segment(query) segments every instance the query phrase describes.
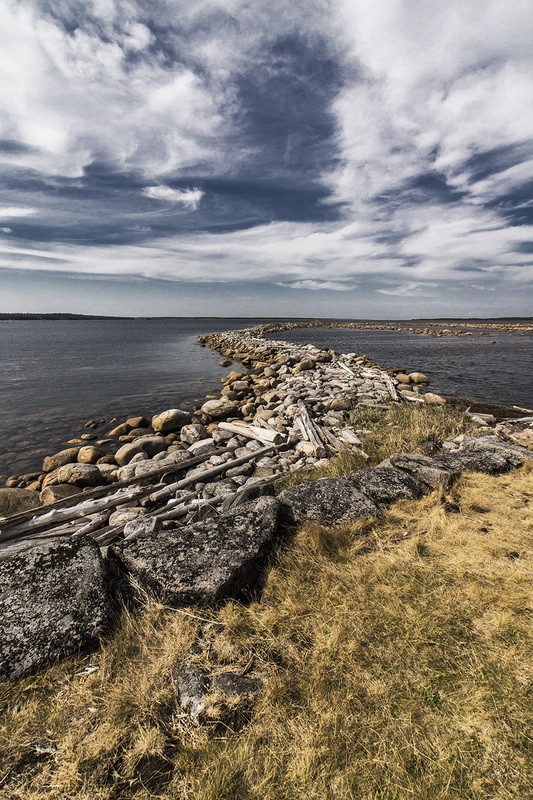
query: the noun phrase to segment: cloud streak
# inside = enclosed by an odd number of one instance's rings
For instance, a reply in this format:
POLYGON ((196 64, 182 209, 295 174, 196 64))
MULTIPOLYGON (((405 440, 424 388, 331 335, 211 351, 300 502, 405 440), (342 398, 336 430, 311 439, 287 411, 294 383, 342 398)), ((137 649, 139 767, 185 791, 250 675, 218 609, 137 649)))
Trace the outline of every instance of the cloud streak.
POLYGON ((499 291, 504 314, 517 308, 516 291, 532 280, 533 244, 533 117, 524 110, 533 107, 533 6, 522 0, 436 0, 432 3, 385 0, 378 6, 365 0, 322 0, 262 3, 257 0, 210 0, 198 5, 179 0, 50 3, 46 0, 0 0, 0 224, 9 237, 0 244, 0 266, 11 269, 154 278, 175 281, 269 283, 299 292, 330 292, 332 309, 342 293, 361 286, 380 297, 419 298, 420 305, 436 294, 452 302, 458 289, 480 305, 483 289, 499 291))
POLYGON ((198 189, 187 189, 183 190, 177 189, 173 189, 169 186, 163 185, 153 186, 144 188, 142 192, 145 196, 155 200, 163 201, 169 203, 182 205, 186 208, 193 210, 197 210, 204 193, 204 192, 198 189))

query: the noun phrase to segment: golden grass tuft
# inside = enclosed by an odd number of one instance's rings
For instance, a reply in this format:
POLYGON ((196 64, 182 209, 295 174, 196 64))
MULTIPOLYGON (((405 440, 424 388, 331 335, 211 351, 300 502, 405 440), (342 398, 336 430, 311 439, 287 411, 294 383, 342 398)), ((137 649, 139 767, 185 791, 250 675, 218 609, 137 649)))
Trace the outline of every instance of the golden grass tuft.
MULTIPOLYGON (((437 491, 417 502, 400 501, 381 519, 326 530, 315 524, 302 528, 271 570, 262 598, 248 607, 232 601, 211 615, 212 624, 150 604, 140 618, 125 616, 120 630, 96 653, 84 660, 71 659, 17 685, 2 687, 4 715, 0 733, 0 754, 4 775, 0 796, 6 800, 149 800, 406 800, 524 800, 533 790, 528 771, 531 722, 531 488, 532 468, 495 478, 481 475, 465 475, 447 498, 437 491), (176 702, 175 669, 201 629, 205 648, 196 658, 210 668, 243 668, 252 652, 255 662, 252 672, 267 681, 250 722, 240 732, 218 725, 195 726, 180 716, 176 702), (75 675, 88 662, 99 668, 85 679, 75 675), (53 746, 53 752, 38 756, 34 748, 41 741, 53 746)), ((216 696, 209 711, 217 715, 216 696)))
POLYGON ((323 466, 293 472, 283 480, 281 488, 286 488, 310 480, 326 477, 345 477, 356 470, 376 465, 394 453, 405 452, 417 452, 422 444, 429 441, 441 443, 446 440, 450 440, 463 433, 469 433, 476 427, 462 411, 449 405, 401 404, 389 403, 386 409, 358 406, 349 415, 348 425, 361 432, 363 454, 360 447, 347 446, 323 466))

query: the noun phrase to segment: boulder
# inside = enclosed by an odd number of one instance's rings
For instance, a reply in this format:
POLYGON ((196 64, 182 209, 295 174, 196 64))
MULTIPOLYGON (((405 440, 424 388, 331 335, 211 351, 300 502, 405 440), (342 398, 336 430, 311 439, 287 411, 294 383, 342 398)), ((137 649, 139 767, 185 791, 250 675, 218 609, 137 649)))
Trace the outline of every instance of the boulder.
POLYGON ((198 423, 191 424, 188 424, 182 427, 180 431, 180 440, 185 443, 191 445, 200 440, 207 438, 208 434, 205 426, 198 423))
POLYGON ((80 447, 77 455, 77 459, 78 463, 95 464, 99 461, 98 460, 106 455, 105 451, 98 447, 91 445, 80 447))
POLYGON ((75 541, 69 538, 63 538, 40 544, 0 562, 0 616, 2 623, 0 630, 0 678, 11 680, 19 679, 46 665, 63 655, 74 652, 94 642, 107 626, 111 617, 105 567, 98 545, 89 539, 75 541))
POLYGON ((404 373, 399 373, 394 376, 399 384, 409 384, 410 382, 410 376, 404 373))
POLYGON ((446 402, 445 398, 435 393, 429 392, 422 395, 425 402, 431 404, 435 404, 444 405, 446 402))
POLYGON ((378 505, 385 505, 393 503, 400 499, 418 499, 423 493, 423 485, 414 476, 393 467, 379 467, 371 469, 363 469, 351 474, 348 479, 356 488, 378 505))
POLYGON ((7 517, 36 507, 40 505, 39 495, 38 492, 21 488, 0 488, 0 517, 7 517))
POLYGON ((47 473, 52 471, 67 464, 76 462, 80 448, 78 447, 74 447, 65 449, 45 458, 43 462, 43 471, 47 473))
POLYGON ((161 601, 172 606, 213 604, 229 597, 239 597, 253 589, 261 579, 266 561, 275 544, 277 536, 279 503, 273 498, 265 497, 231 512, 187 526, 177 525, 169 529, 157 530, 157 526, 147 524, 144 528, 142 520, 137 521, 133 538, 114 544, 109 551, 128 574, 147 591, 161 601))
POLYGON ((441 455, 438 459, 439 463, 445 468, 460 471, 482 472, 492 474, 499 474, 508 471, 513 468, 521 466, 527 461, 533 461, 533 453, 524 448, 509 443, 500 439, 496 436, 484 436, 477 438, 466 438, 460 450, 441 455))
POLYGON ((362 517, 379 515, 379 511, 377 506, 348 480, 339 478, 324 478, 317 480, 303 483, 285 490, 279 494, 278 499, 282 505, 282 520, 289 525, 296 525, 313 520, 327 525, 353 522, 362 517))
POLYGON ((224 397, 217 399, 209 400, 202 405, 201 412, 215 419, 224 419, 230 416, 234 416, 238 413, 238 409, 235 403, 224 397))
POLYGON ((316 362, 310 358, 304 358, 298 363, 296 365, 293 370, 294 373, 299 373, 303 371, 313 370, 316 366, 316 362))
POLYGON ((146 510, 142 508, 139 507, 135 508, 120 508, 114 511, 110 516, 107 524, 112 527, 124 525, 146 514, 146 510))
POLYGON ((148 428, 150 424, 149 420, 143 416, 136 416, 127 419, 125 424, 132 430, 140 428, 148 428))
POLYGON ((413 476, 427 486, 431 488, 435 488, 442 487, 447 489, 451 486, 458 476, 458 471, 449 468, 436 459, 420 454, 401 453, 392 455, 390 458, 378 465, 379 467, 386 466, 392 466, 402 470, 413 476))
POLYGON ((40 502, 44 505, 48 505, 79 493, 79 488, 71 484, 65 484, 58 484, 45 487, 40 494, 40 502))
POLYGON ((413 372, 408 375, 411 383, 416 384, 425 384, 429 383, 428 377, 422 373, 418 372, 413 372))
POLYGON ((162 437, 154 436, 137 438, 134 442, 128 443, 119 448, 115 454, 115 459, 118 464, 122 466, 127 464, 131 461, 133 457, 139 453, 145 453, 148 457, 152 457, 158 453, 166 449, 166 443, 162 437))
POLYGON ((60 468, 57 472, 57 483, 73 484, 80 487, 93 487, 103 484, 105 480, 97 466, 90 464, 77 464, 68 464, 60 468))
POLYGON ((180 429, 191 422, 191 415, 189 412, 179 409, 170 409, 157 414, 152 419, 152 427, 155 432, 167 433, 182 430, 180 429))

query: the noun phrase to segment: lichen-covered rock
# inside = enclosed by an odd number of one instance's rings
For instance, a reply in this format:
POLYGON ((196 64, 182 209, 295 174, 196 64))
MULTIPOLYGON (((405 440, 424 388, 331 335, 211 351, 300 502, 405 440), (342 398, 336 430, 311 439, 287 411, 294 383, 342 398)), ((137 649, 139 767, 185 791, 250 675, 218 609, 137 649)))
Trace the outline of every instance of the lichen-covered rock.
POLYGON ((285 490, 277 497, 282 505, 282 520, 288 524, 293 525, 313 520, 326 524, 349 523, 366 516, 376 516, 380 513, 374 502, 359 491, 350 480, 338 478, 324 478, 317 480, 303 483, 285 490))
POLYGON ((5 517, 25 511, 36 507, 40 505, 38 492, 22 488, 0 488, 0 517, 5 517))
POLYGON ((208 437, 206 427, 198 423, 192 423, 184 426, 180 431, 180 437, 181 441, 189 445, 191 445, 199 441, 208 437))
POLYGON ((423 494, 423 485, 414 476, 393 467, 376 467, 378 468, 360 470, 350 475, 348 479, 356 488, 378 505, 385 505, 393 503, 400 499, 417 499, 423 494))
POLYGON ((96 640, 110 621, 110 606, 106 583, 106 571, 98 546, 90 540, 78 541, 65 538, 38 545, 0 562, 0 678, 11 680, 20 678, 66 654, 74 652, 96 640))
POLYGON ((450 466, 445 466, 440 461, 422 454, 417 454, 401 453, 395 454, 378 466, 392 466, 402 470, 412 475, 417 479, 431 488, 435 488, 442 487, 448 489, 457 478, 459 473, 450 466))
POLYGON ((237 597, 253 589, 262 576, 265 563, 274 546, 277 537, 279 504, 275 498, 263 498, 227 514, 186 526, 177 525, 170 529, 158 530, 149 524, 144 529, 142 520, 136 521, 135 537, 112 546, 111 554, 134 579, 151 594, 168 605, 211 604, 229 597, 237 597))
POLYGON ((533 453, 521 447, 502 440, 496 436, 492 435, 476 438, 466 438, 460 450, 440 456, 438 460, 445 468, 460 471, 468 471, 498 474, 523 465, 527 461, 533 461, 533 453))
POLYGON ((152 419, 152 429, 157 432, 167 433, 182 430, 180 429, 191 422, 191 414, 188 412, 181 409, 169 409, 156 415, 152 419))

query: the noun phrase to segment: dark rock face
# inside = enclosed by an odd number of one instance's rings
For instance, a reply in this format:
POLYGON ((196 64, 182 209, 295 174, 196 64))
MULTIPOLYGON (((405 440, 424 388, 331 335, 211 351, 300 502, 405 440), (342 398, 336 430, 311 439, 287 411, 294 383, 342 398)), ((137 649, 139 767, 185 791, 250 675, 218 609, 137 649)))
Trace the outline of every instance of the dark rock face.
POLYGON ((533 460, 533 453, 502 440, 494 435, 467 440, 459 451, 448 453, 439 457, 439 463, 443 464, 446 468, 461 471, 485 472, 491 474, 497 474, 506 472, 515 467, 521 466, 528 460, 533 460))
POLYGON ((141 519, 137 524, 139 532, 132 539, 113 545, 112 552, 124 568, 149 592, 169 605, 212 604, 229 597, 237 597, 254 588, 261 576, 266 561, 275 544, 278 527, 279 502, 273 498, 262 498, 256 502, 239 508, 233 512, 187 526, 176 526, 170 529, 151 531, 149 527, 143 530, 141 519))
POLYGON ((39 506, 40 504, 38 492, 31 490, 19 488, 0 488, 0 517, 7 517, 39 506))
POLYGON ((457 478, 459 473, 436 459, 420 454, 413 454, 400 453, 391 456, 387 463, 381 463, 379 467, 391 465, 408 473, 427 486, 431 488, 435 488, 442 487, 446 489, 450 487, 457 478))
POLYGON ((423 493, 423 485, 415 476, 393 467, 380 467, 376 468, 360 470, 349 476, 348 480, 360 491, 378 505, 384 505, 393 503, 400 499, 418 499, 423 493))
POLYGON ((73 541, 66 538, 34 547, 30 550, 0 562, 0 678, 11 680, 18 679, 49 663, 60 656, 73 652, 93 642, 102 632, 110 621, 110 605, 107 592, 105 567, 98 546, 92 541, 73 541))
POLYGON ((350 523, 362 517, 379 515, 379 511, 376 505, 367 497, 358 490, 350 480, 337 478, 325 478, 307 483, 303 483, 285 490, 277 497, 282 505, 282 518, 285 523, 295 525, 312 520, 327 524, 350 523))
POLYGON ((263 681, 258 678, 249 676, 243 676, 236 672, 223 672, 213 676, 211 682, 212 690, 220 693, 228 697, 251 696, 257 695, 264 687, 263 681))

